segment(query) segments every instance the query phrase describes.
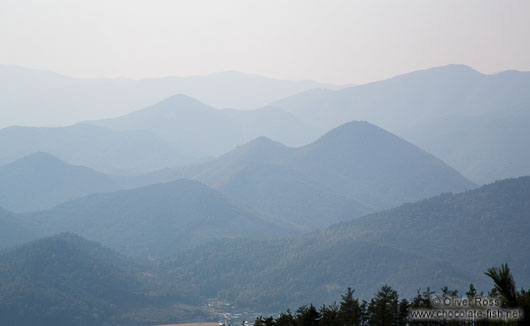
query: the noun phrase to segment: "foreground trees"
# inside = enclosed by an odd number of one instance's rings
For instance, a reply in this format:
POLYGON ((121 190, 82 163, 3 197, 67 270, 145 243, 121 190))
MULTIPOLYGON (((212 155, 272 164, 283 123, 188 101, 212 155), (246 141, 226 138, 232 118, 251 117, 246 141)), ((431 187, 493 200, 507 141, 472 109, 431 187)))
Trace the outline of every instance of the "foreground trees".
MULTIPOLYGON (((428 288, 424 291, 419 290, 417 295, 409 301, 405 299, 400 299, 398 293, 388 285, 382 286, 370 301, 360 300, 354 296, 354 290, 350 288, 342 295, 340 304, 334 303, 328 306, 324 305, 318 310, 312 305, 299 307, 293 315, 289 310, 276 318, 270 317, 266 318, 260 317, 256 319, 255 326, 404 326, 408 325, 415 326, 439 326, 510 325, 530 325, 530 290, 516 290, 516 286, 507 264, 497 267, 491 267, 485 274, 493 280, 494 287, 487 295, 492 296, 501 296, 503 308, 520 308, 524 311, 525 319, 518 321, 507 320, 503 321, 482 320, 478 321, 450 321, 438 319, 420 321, 410 318, 411 309, 432 309, 436 292, 428 288)), ((471 283, 469 289, 464 296, 460 296, 457 290, 451 290, 446 287, 442 288, 439 294, 443 297, 447 296, 464 299, 470 299, 483 293, 478 293, 471 283)))

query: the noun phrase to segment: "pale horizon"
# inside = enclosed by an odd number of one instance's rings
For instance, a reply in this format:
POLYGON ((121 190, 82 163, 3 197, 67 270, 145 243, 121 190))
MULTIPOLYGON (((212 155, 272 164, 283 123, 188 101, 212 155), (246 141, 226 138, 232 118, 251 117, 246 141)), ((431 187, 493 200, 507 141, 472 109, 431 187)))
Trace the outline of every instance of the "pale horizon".
POLYGON ((286 80, 310 80, 335 84, 363 84, 418 70, 450 64, 465 64, 480 72, 488 74, 506 70, 530 71, 530 22, 527 18, 530 2, 519 0, 507 1, 410 1, 403 3, 388 1, 316 1, 267 2, 240 0, 229 2, 205 1, 94 1, 90 2, 53 0, 45 3, 33 0, 17 1, 0 1, 0 40, 7 51, 0 52, 0 63, 51 71, 67 76, 146 79, 167 76, 194 76, 226 71, 236 71, 286 80))

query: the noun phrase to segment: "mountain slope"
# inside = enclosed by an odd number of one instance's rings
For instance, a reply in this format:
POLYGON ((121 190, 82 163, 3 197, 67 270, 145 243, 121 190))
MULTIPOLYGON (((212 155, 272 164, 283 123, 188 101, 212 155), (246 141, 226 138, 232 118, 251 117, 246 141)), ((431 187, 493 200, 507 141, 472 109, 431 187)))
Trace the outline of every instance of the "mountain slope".
POLYGON ((431 122, 418 125, 401 131, 402 136, 440 158, 457 169, 470 179, 478 183, 486 183, 510 177, 530 175, 530 148, 527 141, 530 137, 530 104, 526 104, 476 116, 448 116, 431 122))
POLYGON ((237 171, 228 181, 217 189, 247 204, 279 217, 284 221, 288 221, 294 227, 304 231, 308 231, 327 226, 333 223, 364 215, 371 211, 360 203, 350 198, 338 194, 327 188, 322 186, 294 170, 275 165, 257 164, 249 164, 237 171))
POLYGON ((361 297, 370 297, 382 284, 389 284, 405 296, 414 296, 419 286, 437 288, 444 286, 465 290, 472 281, 478 289, 488 289, 491 283, 483 273, 488 268, 508 261, 521 287, 529 287, 530 271, 529 259, 530 241, 527 236, 530 231, 530 177, 502 181, 459 194, 445 194, 425 200, 338 224, 314 233, 286 238, 279 241, 225 240, 203 246, 169 259, 164 263, 170 278, 187 282, 189 289, 205 297, 218 296, 222 299, 273 311, 309 302, 317 304, 336 300, 346 287, 353 287, 361 297))
POLYGON ((36 152, 47 152, 70 164, 80 165, 108 173, 139 172, 147 172, 180 164, 186 159, 172 147, 152 134, 144 131, 117 131, 95 126, 83 124, 79 124, 68 127, 52 128, 18 127, 10 127, 0 130, 0 164, 5 164, 36 152))
MULTIPOLYGON (((147 264, 129 259, 99 245, 72 234, 65 233, 38 240, 0 253, 0 324, 5 325, 110 325, 122 324, 133 325, 151 325, 181 320, 174 314, 183 311, 176 305, 184 299, 176 294, 167 292, 146 277, 153 275, 147 264), (159 312, 146 316, 140 311, 148 310, 157 311, 151 308, 155 303, 159 312), (167 304, 172 304, 173 312, 167 308, 167 304)), ((183 313, 180 318, 185 317, 192 318, 189 311, 183 313)), ((203 312, 194 317, 207 318, 203 312)))
POLYGON ((118 188, 111 178, 106 175, 84 167, 70 165, 46 153, 35 153, 4 166, 0 166, 0 206, 15 212, 34 211, 49 208, 65 201, 93 193, 110 191, 118 188))
POLYGON ((360 240, 373 242, 420 254, 427 254, 453 262, 466 270, 478 274, 492 266, 507 262, 513 267, 518 279, 529 280, 530 266, 527 262, 530 245, 527 235, 530 230, 530 177, 522 177, 515 179, 508 179, 483 186, 477 189, 457 194, 445 194, 426 200, 371 215, 332 227, 322 233, 322 237, 348 237, 360 240))
POLYGON ((384 130, 366 122, 350 122, 332 130, 314 142, 298 149, 289 163, 289 166, 295 168, 316 181, 340 193, 356 199, 363 203, 379 208, 388 208, 407 201, 412 201, 432 196, 444 192, 460 191, 472 188, 473 184, 468 181, 458 172, 441 161, 410 143, 384 130))
POLYGON ((225 196, 197 182, 182 179, 177 181, 110 193, 91 195, 62 204, 49 210, 24 216, 26 222, 33 224, 36 230, 48 233, 73 232, 90 239, 95 240, 120 252, 139 257, 161 257, 185 250, 212 240, 227 237, 251 237, 264 238, 290 234, 287 230, 265 220, 268 217, 258 216, 253 212, 233 202, 225 196))
MULTIPOLYGON (((313 191, 306 187, 305 191, 313 193, 318 184, 321 192, 334 193, 337 201, 340 197, 347 197, 359 203, 357 210, 352 210, 350 218, 356 216, 367 207, 374 210, 392 207, 404 202, 417 200, 444 192, 459 191, 472 188, 473 184, 468 181, 456 171, 431 155, 398 137, 366 122, 350 122, 331 131, 309 145, 297 148, 290 148, 264 138, 259 138, 234 150, 203 166, 202 170, 194 175, 196 179, 217 189, 224 189, 237 198, 241 197, 255 204, 263 198, 271 199, 278 195, 289 199, 289 191, 282 189, 287 183, 311 186, 313 191), (261 165, 261 171, 250 172, 261 164, 272 165, 269 176, 261 165), (259 182, 249 176, 252 173, 261 178, 259 182), (289 170, 297 172, 288 177, 289 170), (263 183, 268 177, 267 186, 263 183), (251 199, 252 194, 258 196, 251 199), (244 172, 246 177, 240 176, 244 172)), ((277 209, 282 208, 282 204, 276 201, 277 209)), ((303 201, 307 202, 316 197, 308 197, 303 201)), ((302 200, 298 206, 306 205, 302 200)), ((304 192, 300 189, 299 194, 304 192)))
MULTIPOLYGON (((330 92, 330 94, 311 101, 296 100, 277 101, 274 105, 286 110, 302 120, 328 130, 348 121, 355 120, 366 120, 394 133, 404 128, 453 114, 482 114, 513 105, 530 102, 530 96, 527 91, 530 86, 530 72, 508 71, 491 75, 484 75, 464 65, 449 65, 409 73, 389 79, 330 92)), ((307 97, 314 98, 314 94, 308 93, 307 97)))
POLYGON ((31 69, 9 65, 0 65, 0 87, 3 91, 0 95, 0 114, 3 118, 0 122, 0 128, 13 125, 54 126, 72 124, 84 120, 108 118, 130 113, 152 104, 174 94, 181 93, 189 95, 217 108, 256 109, 281 98, 314 88, 337 88, 337 86, 309 81, 286 81, 235 72, 223 72, 202 76, 180 77, 170 77, 136 80, 121 78, 81 78, 75 78, 64 76, 51 72, 31 69))
POLYGON ((5 210, 0 207, 0 249, 1 249, 18 245, 28 241, 36 239, 37 235, 25 226, 23 222, 16 215, 5 210))
POLYGON ((92 124, 118 130, 145 130, 156 135, 170 143, 182 152, 194 157, 210 157, 219 155, 259 136, 267 136, 294 145, 304 144, 316 137, 319 134, 290 114, 278 109, 270 108, 248 111, 241 111, 229 109, 218 110, 188 96, 184 95, 175 95, 144 109, 117 118, 90 122, 92 124))

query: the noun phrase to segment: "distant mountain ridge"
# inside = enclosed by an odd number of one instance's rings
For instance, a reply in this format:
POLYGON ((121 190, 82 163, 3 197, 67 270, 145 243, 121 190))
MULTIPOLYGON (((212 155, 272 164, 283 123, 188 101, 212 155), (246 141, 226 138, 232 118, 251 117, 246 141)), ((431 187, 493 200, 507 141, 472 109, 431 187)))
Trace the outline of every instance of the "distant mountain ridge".
POLYGON ((438 157, 457 169, 470 179, 481 184, 492 182, 496 180, 526 175, 530 175, 530 148, 527 143, 530 136, 530 103, 527 103, 480 115, 474 116, 456 115, 448 116, 403 130, 399 134, 438 157))
MULTIPOLYGON (((339 195, 349 197, 375 210, 394 206, 404 202, 417 200, 445 192, 466 190, 475 186, 456 171, 431 155, 400 138, 366 122, 353 121, 334 129, 310 144, 297 148, 291 148, 264 138, 259 138, 232 151, 207 164, 193 177, 217 189, 230 188, 229 183, 243 169, 260 162, 279 166, 296 171, 307 179, 339 195)), ((251 193, 260 184, 248 183, 245 188, 241 188, 241 192, 251 193)), ((276 191, 282 191, 279 186, 276 191)))
POLYGON ((378 125, 385 129, 399 134, 399 130, 448 115, 461 114, 473 115, 486 113, 522 103, 530 103, 530 96, 527 91, 530 86, 530 72, 507 71, 491 75, 482 74, 465 65, 448 65, 413 72, 397 76, 389 79, 329 92, 319 97, 308 91, 306 96, 315 100, 304 101, 304 94, 297 96, 296 102, 289 98, 275 102, 274 105, 291 113, 301 120, 328 130, 351 120, 365 120, 378 125))
POLYGON ((93 193, 113 191, 119 188, 111 177, 85 167, 70 165, 47 153, 37 152, 4 166, 0 166, 0 207, 16 212, 24 212, 35 211, 50 208, 65 201, 93 193))
POLYGON ((36 152, 47 152, 70 164, 85 166, 102 172, 117 174, 144 173, 172 166, 181 165, 194 160, 179 152, 171 145, 149 132, 136 130, 128 131, 119 131, 87 124, 77 124, 73 126, 54 128, 20 127, 11 127, 0 129, 0 165, 6 164, 36 152))
POLYGON ((186 95, 178 94, 167 98, 151 106, 124 116, 111 119, 87 122, 87 123, 117 130, 144 130, 156 135, 171 144, 181 152, 192 157, 212 157, 220 155, 248 141, 260 136, 266 136, 291 145, 299 145, 304 144, 318 136, 319 131, 304 123, 285 111, 270 107, 249 111, 241 111, 229 109, 218 110, 186 95))
POLYGON ((60 126, 69 125, 80 121, 109 118, 129 113, 148 106, 174 94, 183 93, 196 98, 216 108, 256 109, 276 100, 313 88, 327 88, 336 89, 340 86, 309 81, 289 81, 230 71, 201 76, 152 78, 137 80, 122 78, 73 78, 46 71, 31 69, 10 65, 0 65, 0 87, 4 90, 0 96, 0 115, 4 118, 0 122, 0 128, 14 125, 35 126, 60 126))

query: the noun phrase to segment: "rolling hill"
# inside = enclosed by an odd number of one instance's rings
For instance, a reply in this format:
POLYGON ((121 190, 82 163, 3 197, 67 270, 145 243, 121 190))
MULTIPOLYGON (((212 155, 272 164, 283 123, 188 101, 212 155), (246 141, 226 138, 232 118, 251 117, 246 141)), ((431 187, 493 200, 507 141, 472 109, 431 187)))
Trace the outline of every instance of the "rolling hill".
POLYGON ((15 212, 26 212, 46 209, 66 201, 89 194, 117 190, 118 186, 112 179, 106 175, 84 167, 69 165, 47 153, 39 152, 30 155, 4 166, 0 166, 0 206, 15 212))
POLYGON ((151 185, 139 188, 108 193, 91 195, 70 201, 48 210, 22 216, 24 221, 43 234, 52 234, 60 232, 73 232, 91 240, 95 240, 115 250, 135 257, 158 257, 167 256, 219 238, 234 237, 267 238, 289 234, 293 232, 270 221, 269 217, 242 206, 216 191, 198 182, 183 179, 168 183, 151 185))

